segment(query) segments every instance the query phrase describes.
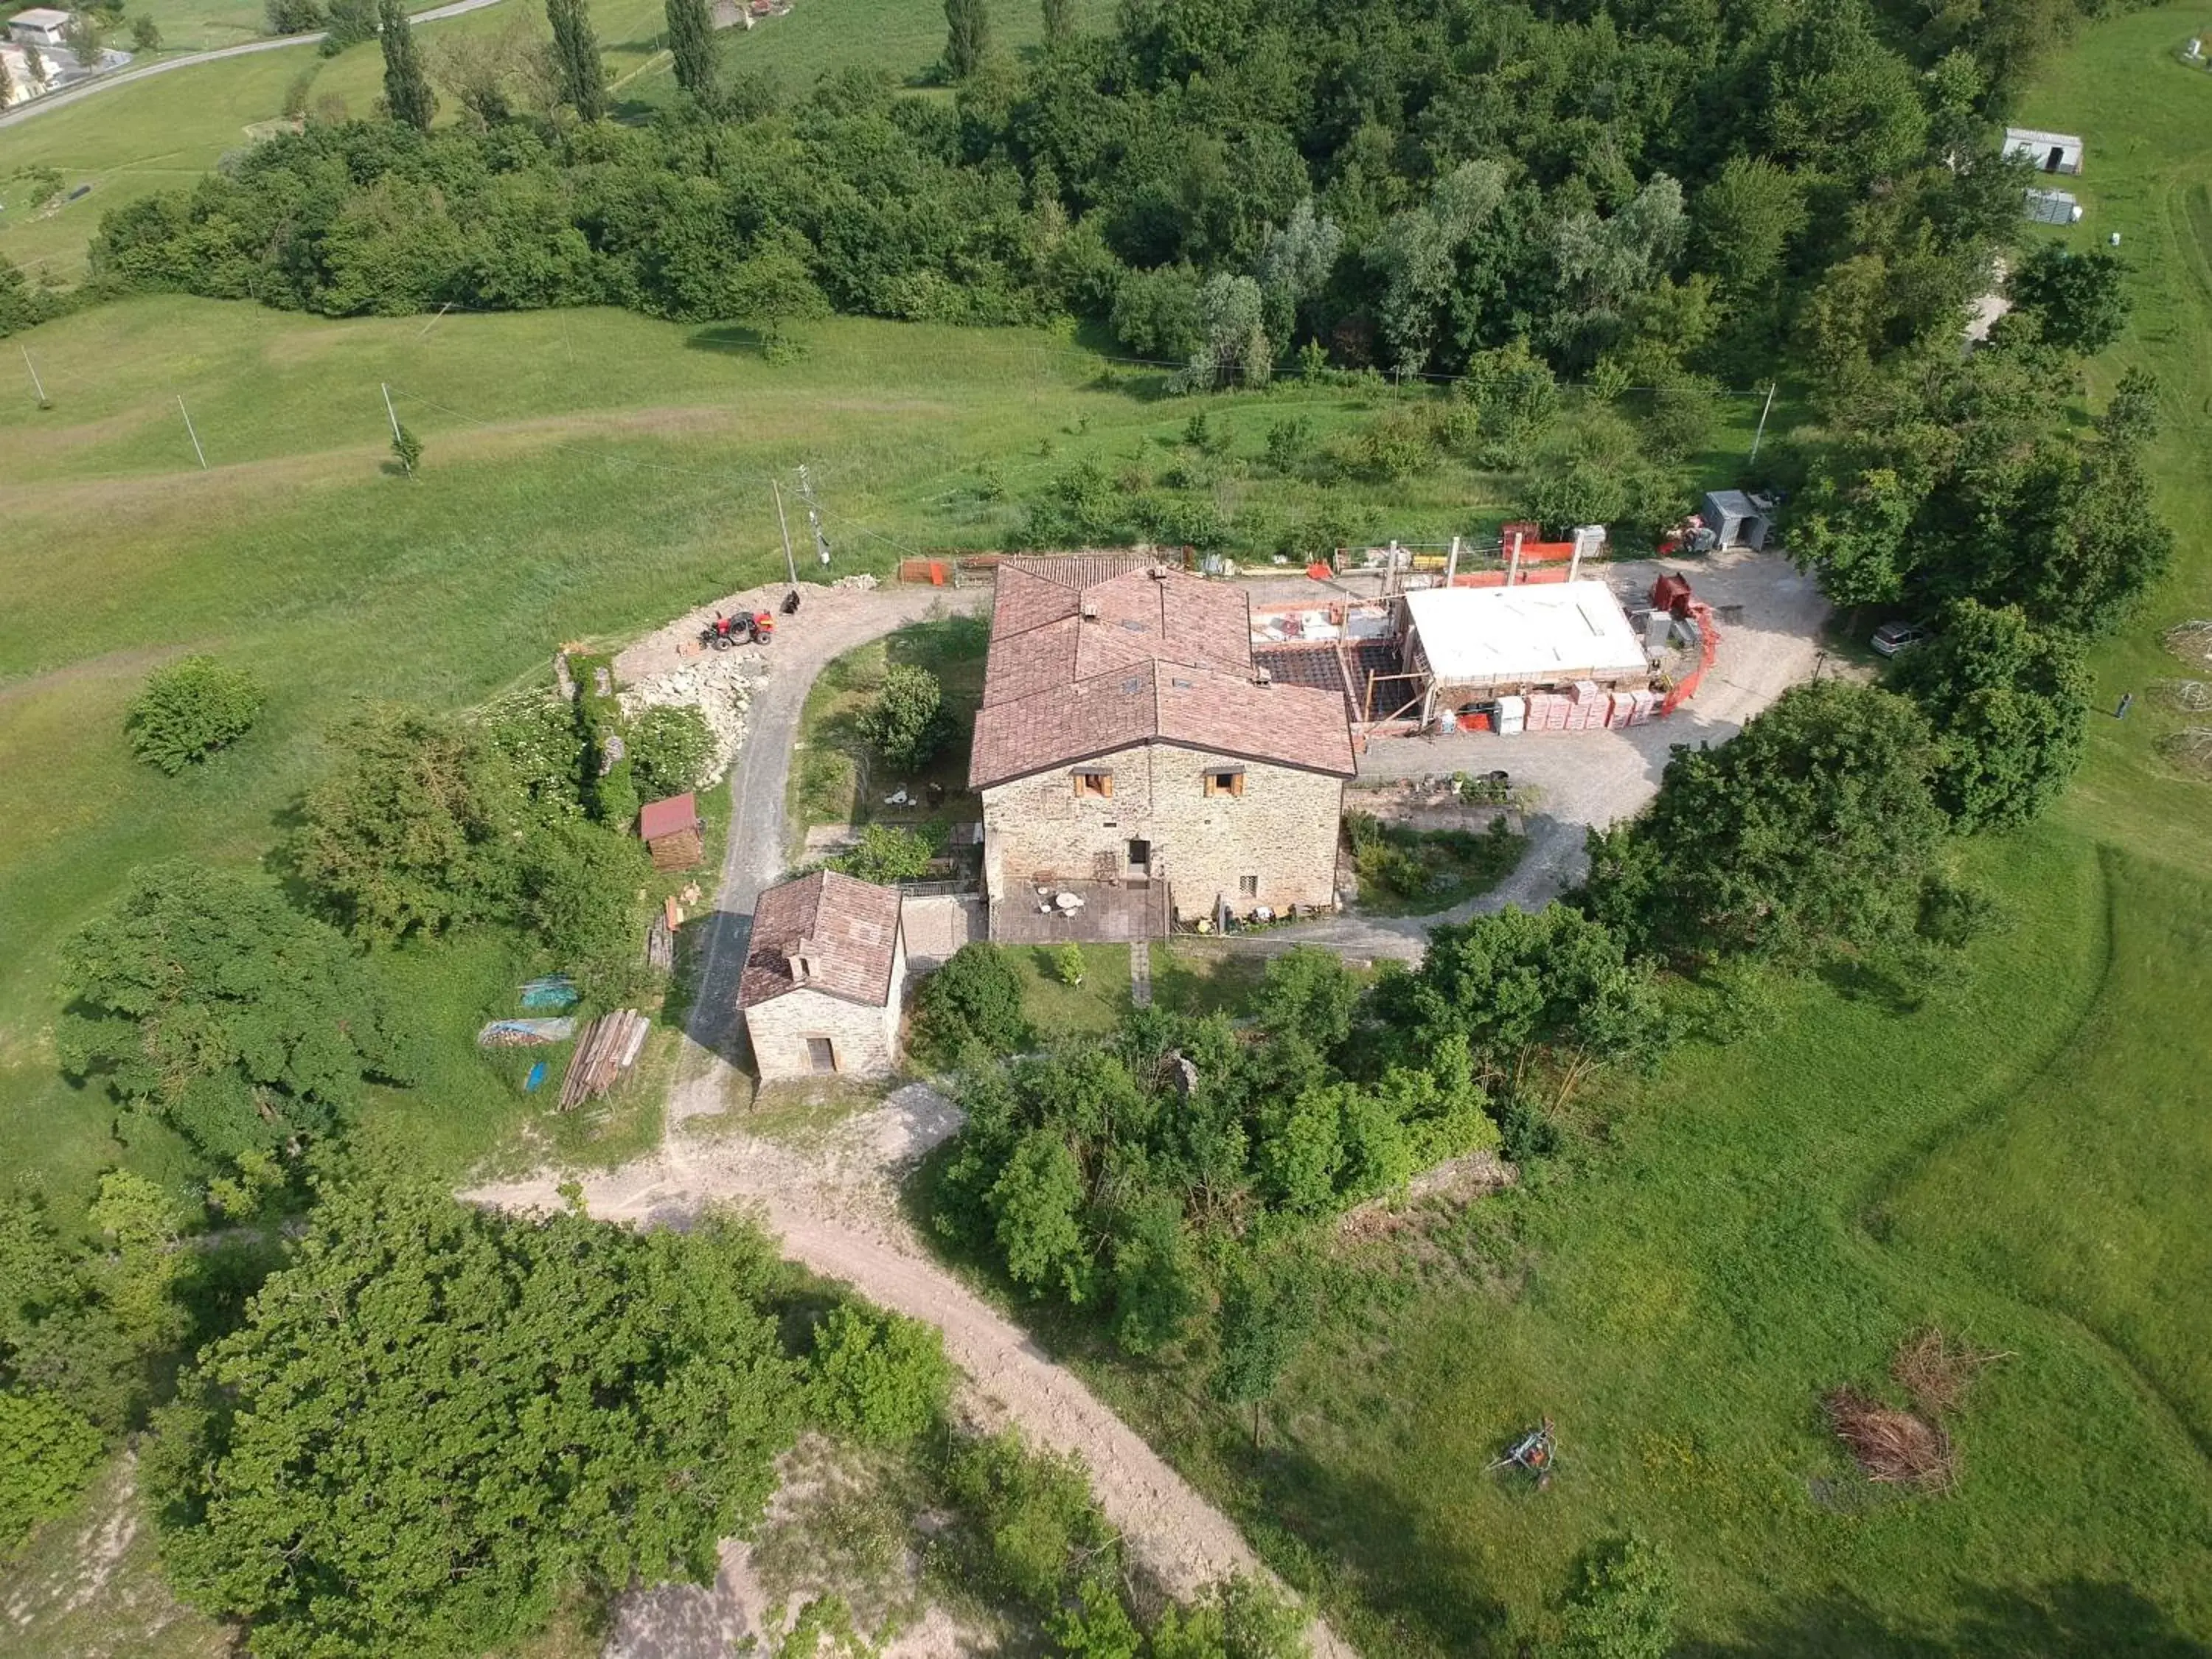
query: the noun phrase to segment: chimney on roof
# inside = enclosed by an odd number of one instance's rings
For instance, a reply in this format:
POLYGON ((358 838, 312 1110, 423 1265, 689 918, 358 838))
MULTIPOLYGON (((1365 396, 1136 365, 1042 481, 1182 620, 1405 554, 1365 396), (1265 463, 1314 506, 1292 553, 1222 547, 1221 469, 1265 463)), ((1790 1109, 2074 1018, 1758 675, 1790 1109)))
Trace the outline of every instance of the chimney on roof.
POLYGON ((1162 563, 1155 562, 1147 568, 1147 574, 1152 580, 1164 581, 1170 574, 1168 567, 1162 563))
POLYGON ((1255 665, 1253 673, 1252 683, 1258 686, 1266 687, 1272 684, 1272 673, 1270 669, 1264 665, 1255 665))
POLYGON ((815 975, 816 968, 823 952, 823 947, 819 940, 802 938, 788 957, 792 979, 796 985, 807 984, 815 975))
POLYGON ((1090 621, 1097 621, 1099 617, 1098 608, 1095 603, 1086 599, 1079 602, 1079 616, 1082 620, 1090 621))

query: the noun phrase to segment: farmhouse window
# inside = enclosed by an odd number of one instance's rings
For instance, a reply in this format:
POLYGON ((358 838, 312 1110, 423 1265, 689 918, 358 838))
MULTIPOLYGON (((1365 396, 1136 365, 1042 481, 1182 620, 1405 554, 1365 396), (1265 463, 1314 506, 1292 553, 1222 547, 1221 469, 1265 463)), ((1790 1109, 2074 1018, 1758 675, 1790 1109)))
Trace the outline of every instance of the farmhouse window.
POLYGON ((1244 792, 1245 775, 1242 768, 1210 769, 1205 774, 1204 793, 1208 798, 1223 795, 1241 796, 1244 792))
POLYGON ((1113 793, 1113 779, 1110 770, 1083 769, 1072 773, 1073 793, 1077 799, 1111 799, 1113 793))
POLYGON ((817 1073, 832 1073, 837 1069, 833 1040, 825 1036, 809 1036, 805 1038, 810 1070, 817 1073))
POLYGON ((1256 897, 1258 888, 1258 878, 1256 874, 1248 874, 1240 877, 1240 896, 1249 898, 1256 897))

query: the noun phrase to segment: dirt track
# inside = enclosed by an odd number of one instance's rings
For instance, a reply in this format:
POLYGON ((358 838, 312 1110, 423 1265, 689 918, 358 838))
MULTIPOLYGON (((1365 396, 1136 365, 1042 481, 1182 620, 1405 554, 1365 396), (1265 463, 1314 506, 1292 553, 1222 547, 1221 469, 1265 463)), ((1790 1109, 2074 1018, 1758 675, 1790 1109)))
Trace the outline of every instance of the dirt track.
MULTIPOLYGON (((898 1212, 896 1182, 914 1161, 957 1128, 957 1109, 932 1091, 913 1085, 799 1149, 732 1132, 716 1136, 674 1130, 659 1154, 583 1181, 586 1202, 595 1217, 647 1225, 683 1225, 711 1203, 752 1205, 792 1257, 823 1275, 849 1282, 874 1302, 940 1327, 949 1354, 969 1376, 964 1403, 985 1424, 1012 1423, 1034 1443, 1083 1457, 1103 1510, 1123 1534, 1133 1562, 1166 1589, 1182 1596, 1229 1574, 1267 1572, 1236 1528, 1072 1374, 1049 1359, 1020 1328, 927 1256, 898 1212)), ((671 1632, 723 1628, 703 1611, 716 1592, 670 1586, 655 1589, 654 1636, 631 1647, 667 1659, 707 1659, 725 1650, 720 1643, 685 1647, 671 1632)), ((468 1200, 519 1210, 557 1206, 557 1173, 464 1193, 468 1200)), ((1352 1652, 1318 1622, 1312 1650, 1324 1659, 1352 1652)))

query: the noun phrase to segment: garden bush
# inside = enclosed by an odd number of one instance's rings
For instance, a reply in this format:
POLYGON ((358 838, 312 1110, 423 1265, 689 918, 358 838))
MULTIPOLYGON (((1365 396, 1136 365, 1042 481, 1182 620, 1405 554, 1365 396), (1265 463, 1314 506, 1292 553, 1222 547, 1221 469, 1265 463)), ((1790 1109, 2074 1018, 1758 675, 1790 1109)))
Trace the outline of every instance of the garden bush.
POLYGON ((811 1414, 825 1427, 867 1444, 893 1445, 915 1440, 939 1419, 949 1396, 953 1372, 944 1353, 942 1334, 933 1326, 847 1302, 837 1306, 817 1326, 808 1391, 811 1414))
POLYGON ((923 980, 916 994, 915 1024, 917 1052, 941 1065, 960 1064, 972 1054, 1009 1054, 1027 1047, 1033 1036, 1023 1012, 1023 984, 1019 975, 1000 946, 981 940, 962 946, 945 964, 923 980))
POLYGON ((714 736, 702 711, 690 706, 661 706, 643 709, 630 724, 629 745, 633 769, 641 796, 647 799, 664 799, 695 789, 705 780, 714 757, 714 736))
POLYGON ((125 725, 136 754, 173 776, 236 740, 252 727, 265 704, 265 692, 250 671, 222 664, 210 656, 192 654, 155 671, 130 707, 125 725))

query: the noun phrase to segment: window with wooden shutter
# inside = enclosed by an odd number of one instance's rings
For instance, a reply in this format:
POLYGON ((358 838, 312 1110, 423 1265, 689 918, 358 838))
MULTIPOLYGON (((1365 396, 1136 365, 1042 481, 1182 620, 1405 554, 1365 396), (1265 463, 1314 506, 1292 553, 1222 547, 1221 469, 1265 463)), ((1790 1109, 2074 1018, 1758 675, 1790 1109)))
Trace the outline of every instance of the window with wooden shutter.
POLYGON ((1244 792, 1245 774, 1242 769, 1215 769, 1205 773, 1204 793, 1206 797, 1224 796, 1241 796, 1244 792))
POLYGON ((1094 769, 1078 769, 1072 774, 1073 793, 1077 799, 1111 799, 1113 794, 1113 779, 1110 771, 1094 769))

